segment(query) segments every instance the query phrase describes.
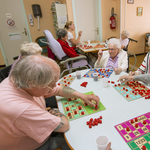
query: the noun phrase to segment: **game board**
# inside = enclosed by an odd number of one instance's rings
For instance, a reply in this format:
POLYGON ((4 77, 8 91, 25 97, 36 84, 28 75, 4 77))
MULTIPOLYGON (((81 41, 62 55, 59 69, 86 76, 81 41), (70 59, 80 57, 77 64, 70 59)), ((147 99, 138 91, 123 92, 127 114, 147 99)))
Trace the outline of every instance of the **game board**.
MULTIPOLYGON (((70 121, 81 117, 95 113, 106 109, 102 103, 100 102, 99 101, 99 106, 96 108, 92 107, 84 102, 84 101, 78 98, 79 99, 67 98, 69 99, 65 98, 64 98, 62 99, 61 100, 62 104, 65 114, 65 115, 68 119, 70 121), (70 114, 70 115, 67 114, 71 113, 70 114)), ((95 94, 92 91, 91 92, 83 93, 87 95, 91 94, 95 94)), ((93 103, 95 103, 94 100, 93 103)))
POLYGON ((137 81, 130 81, 132 82, 128 82, 125 84, 126 83, 120 84, 115 84, 113 87, 124 97, 127 101, 131 101, 136 99, 144 97, 148 95, 150 95, 150 89, 146 87, 142 84, 137 81))
POLYGON ((142 115, 127 121, 117 125, 115 127, 119 133, 122 137, 132 150, 141 150, 143 145, 145 145, 147 149, 148 150, 150 150, 150 112, 147 113, 142 115))
POLYGON ((65 76, 58 82, 58 85, 64 86, 68 86, 69 87, 74 80, 75 78, 75 76, 69 75, 65 76))
POLYGON ((99 73, 98 77, 100 78, 105 77, 110 78, 108 77, 112 74, 113 70, 114 69, 90 69, 86 74, 85 73, 83 77, 86 77, 93 78, 93 73, 99 73))

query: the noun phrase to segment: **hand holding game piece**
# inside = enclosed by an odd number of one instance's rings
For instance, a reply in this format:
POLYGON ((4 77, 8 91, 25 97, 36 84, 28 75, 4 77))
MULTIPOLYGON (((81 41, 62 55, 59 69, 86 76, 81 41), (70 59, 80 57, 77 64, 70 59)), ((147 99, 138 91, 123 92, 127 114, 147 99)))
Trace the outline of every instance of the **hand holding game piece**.
POLYGON ((134 80, 134 76, 122 75, 124 76, 122 76, 118 79, 118 83, 120 81, 122 83, 124 83, 134 80))
POLYGON ((83 95, 81 99, 86 103, 90 105, 91 107, 95 107, 96 105, 99 106, 99 102, 100 98, 96 95, 91 94, 89 95, 83 95), (96 102, 96 104, 93 103, 92 100, 96 102))
POLYGON ((113 69, 116 75, 120 74, 122 70, 122 68, 115 68, 113 69))
POLYGON ((103 54, 103 51, 100 49, 98 53, 98 58, 97 62, 100 62, 101 59, 103 54))

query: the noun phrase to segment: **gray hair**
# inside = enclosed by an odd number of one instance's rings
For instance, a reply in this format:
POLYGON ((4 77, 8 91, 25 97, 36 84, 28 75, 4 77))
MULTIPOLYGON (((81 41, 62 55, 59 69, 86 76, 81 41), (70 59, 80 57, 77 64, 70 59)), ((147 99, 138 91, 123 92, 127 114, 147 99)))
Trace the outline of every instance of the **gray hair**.
POLYGON ((25 41, 21 46, 20 51, 20 52, 22 56, 33 55, 39 53, 43 52, 42 51, 42 48, 36 43, 35 42, 31 42, 29 43, 25 41))
POLYGON ((112 44, 113 46, 114 44, 117 49, 121 49, 121 45, 120 40, 115 38, 111 38, 108 42, 108 44, 107 42, 108 47, 112 44))
POLYGON ((129 35, 129 31, 125 30, 123 30, 122 33, 124 36, 128 38, 130 34, 129 35))
POLYGON ((44 56, 32 55, 28 56, 27 56, 18 61, 12 70, 9 77, 10 81, 14 84, 15 87, 20 88, 26 88, 30 89, 35 87, 39 87, 40 88, 45 87, 49 85, 55 81, 58 74, 58 71, 55 71, 58 69, 55 69, 44 60, 46 59, 50 61, 50 60, 54 62, 56 64, 56 68, 57 66, 59 67, 56 62, 49 58, 44 56), (44 59, 42 58, 46 58, 44 59))
POLYGON ((56 35, 57 33, 57 37, 60 39, 64 37, 68 34, 66 29, 58 29, 56 35))

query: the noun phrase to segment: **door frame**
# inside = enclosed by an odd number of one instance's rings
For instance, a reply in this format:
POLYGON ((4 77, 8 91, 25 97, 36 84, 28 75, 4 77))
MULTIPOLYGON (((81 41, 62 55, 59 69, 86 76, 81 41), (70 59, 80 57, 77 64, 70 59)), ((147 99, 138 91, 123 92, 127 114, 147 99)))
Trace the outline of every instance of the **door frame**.
MULTIPOLYGON (((102 20, 101 5, 101 0, 97 0, 97 2, 98 6, 97 4, 98 9, 97 7, 98 13, 98 24, 99 32, 99 36, 98 36, 100 41, 103 41, 102 34, 103 36, 102 31, 102 20)), ((77 27, 78 29, 77 24, 76 15, 75 4, 75 0, 72 0, 72 4, 73 14, 74 22, 76 29, 75 27, 75 31, 76 39, 78 36, 78 32, 77 27)))
MULTIPOLYGON (((32 40, 30 32, 28 23, 25 10, 23 0, 20 0, 22 9, 23 10, 24 18, 26 26, 27 31, 28 33, 29 41, 32 42, 32 40)), ((7 60, 5 52, 2 44, 1 39, 0 40, 0 48, 2 55, 4 59, 5 65, 8 66, 9 64, 8 65, 8 60, 7 60)))

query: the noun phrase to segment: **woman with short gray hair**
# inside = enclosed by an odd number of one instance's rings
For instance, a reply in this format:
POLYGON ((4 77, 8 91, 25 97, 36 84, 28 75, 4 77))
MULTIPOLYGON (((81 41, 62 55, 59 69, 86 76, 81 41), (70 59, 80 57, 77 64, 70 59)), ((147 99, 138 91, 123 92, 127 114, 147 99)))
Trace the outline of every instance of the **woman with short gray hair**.
POLYGON ((128 64, 127 53, 123 50, 121 49, 121 45, 119 39, 113 38, 109 40, 107 44, 108 46, 108 51, 104 51, 104 52, 100 49, 98 53, 98 58, 96 62, 95 63, 94 68, 106 68, 113 69, 116 74, 120 74, 122 70, 123 71, 127 71, 126 70, 128 66, 128 64))
POLYGON ((123 30, 121 34, 121 36, 119 40, 120 40, 121 45, 121 49, 122 49, 126 48, 129 42, 129 38, 128 40, 129 36, 129 31, 125 30, 123 30))
POLYGON ((75 52, 76 46, 74 47, 70 47, 67 41, 68 38, 67 31, 66 29, 58 29, 57 31, 57 35, 58 39, 57 40, 60 44, 63 50, 66 54, 67 56, 72 57, 76 57, 80 55, 78 54, 77 54, 76 50, 75 52))

